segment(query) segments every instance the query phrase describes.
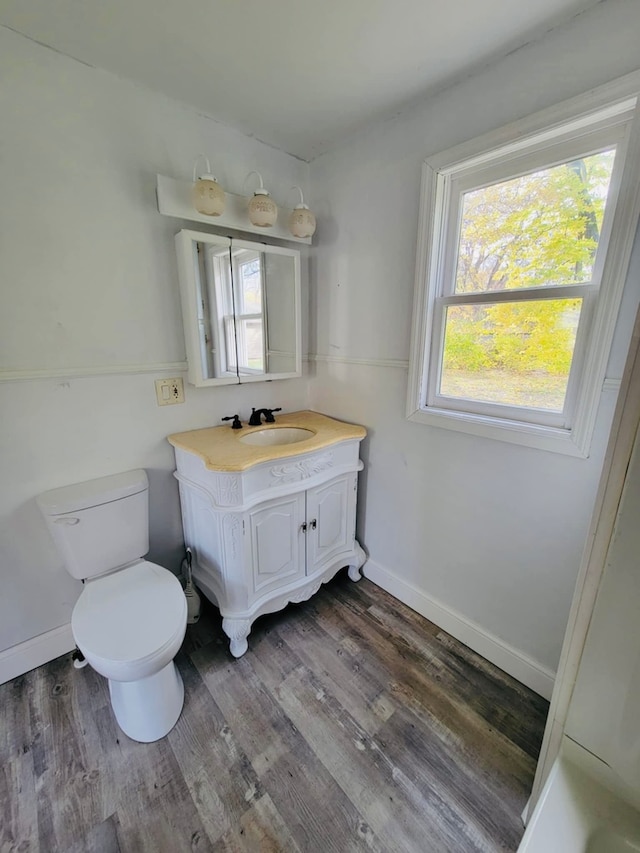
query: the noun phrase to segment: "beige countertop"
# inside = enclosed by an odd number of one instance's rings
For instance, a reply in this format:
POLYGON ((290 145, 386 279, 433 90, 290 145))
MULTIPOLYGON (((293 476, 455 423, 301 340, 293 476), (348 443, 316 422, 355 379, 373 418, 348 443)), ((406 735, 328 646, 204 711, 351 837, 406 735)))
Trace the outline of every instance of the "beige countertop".
POLYGON ((250 427, 243 423, 243 430, 233 430, 229 425, 189 431, 170 435, 167 440, 175 447, 199 456, 210 470, 229 472, 243 471, 261 463, 305 454, 350 439, 361 440, 367 435, 364 427, 343 422, 312 411, 302 411, 293 413, 277 414, 275 424, 250 427), (265 446, 254 446, 242 443, 239 439, 244 435, 270 427, 296 427, 311 430, 315 434, 310 438, 293 444, 265 446))

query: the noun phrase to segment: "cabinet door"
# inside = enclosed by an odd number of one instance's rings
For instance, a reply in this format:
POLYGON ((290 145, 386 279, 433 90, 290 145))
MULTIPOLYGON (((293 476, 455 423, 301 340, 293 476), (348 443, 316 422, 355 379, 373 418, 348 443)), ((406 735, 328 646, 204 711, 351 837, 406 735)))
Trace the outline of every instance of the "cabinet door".
POLYGON ((280 587, 284 587, 305 575, 305 537, 302 526, 305 518, 305 497, 303 492, 299 494, 263 503, 248 513, 251 542, 253 594, 253 600, 280 587))
POLYGON ((357 474, 351 473, 339 477, 326 484, 307 491, 307 522, 308 526, 307 545, 307 574, 312 574, 317 570, 338 560, 342 552, 346 553, 352 551, 355 534, 355 517, 357 474))

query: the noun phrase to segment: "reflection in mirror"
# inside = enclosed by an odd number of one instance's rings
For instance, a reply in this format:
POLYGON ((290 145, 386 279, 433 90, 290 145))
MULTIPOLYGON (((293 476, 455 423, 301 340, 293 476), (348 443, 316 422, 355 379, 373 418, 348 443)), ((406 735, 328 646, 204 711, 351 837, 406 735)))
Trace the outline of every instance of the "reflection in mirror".
POLYGON ((194 244, 197 256, 198 272, 196 276, 198 334, 202 374, 204 378, 236 376, 235 355, 228 347, 228 342, 234 338, 233 321, 233 307, 228 263, 229 247, 221 247, 199 242, 194 244))
POLYGON ((238 374, 257 374, 264 373, 267 362, 265 347, 266 339, 265 328, 264 269, 263 253, 247 249, 231 249, 233 299, 235 306, 235 332, 236 366, 238 374))
POLYGON ((176 236, 189 366, 189 381, 201 385, 254 381, 301 375, 299 251, 184 231, 176 236))
POLYGON ((271 374, 292 373, 299 369, 297 338, 297 331, 300 325, 296 322, 297 302, 291 295, 297 293, 296 282, 298 274, 298 253, 292 255, 266 251, 262 253, 264 267, 265 297, 264 327, 266 334, 266 373, 271 374))

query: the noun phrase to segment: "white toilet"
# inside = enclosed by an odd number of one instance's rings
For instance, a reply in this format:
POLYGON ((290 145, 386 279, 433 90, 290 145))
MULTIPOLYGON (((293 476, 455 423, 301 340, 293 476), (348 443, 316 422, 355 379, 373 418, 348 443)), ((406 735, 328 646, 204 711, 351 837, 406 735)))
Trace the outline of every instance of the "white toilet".
POLYGON ((181 712, 184 696, 183 682, 173 661, 186 632, 187 603, 179 581, 170 571, 141 558, 148 552, 148 479, 144 470, 135 470, 49 491, 38 497, 37 501, 64 559, 66 568, 72 576, 85 581, 85 587, 74 608, 71 623, 75 642, 91 666, 108 680, 114 714, 122 731, 135 741, 150 742, 163 737, 173 728, 181 712))

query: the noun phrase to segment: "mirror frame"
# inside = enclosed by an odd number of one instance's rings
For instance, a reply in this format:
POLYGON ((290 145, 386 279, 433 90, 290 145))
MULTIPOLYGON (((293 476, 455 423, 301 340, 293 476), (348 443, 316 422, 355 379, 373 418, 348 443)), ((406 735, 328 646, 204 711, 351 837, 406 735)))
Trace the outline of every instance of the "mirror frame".
POLYGON ((261 242, 253 242, 216 235, 199 231, 181 230, 175 237, 180 292, 188 369, 188 382, 197 387, 206 387, 276 380, 301 377, 302 371, 300 251, 261 242), (295 341, 295 371, 282 373, 249 374, 210 378, 203 375, 200 347, 200 337, 198 324, 197 297, 198 288, 196 276, 200 274, 194 247, 196 242, 223 247, 233 247, 250 249, 264 253, 277 254, 291 257, 294 261, 295 341))

